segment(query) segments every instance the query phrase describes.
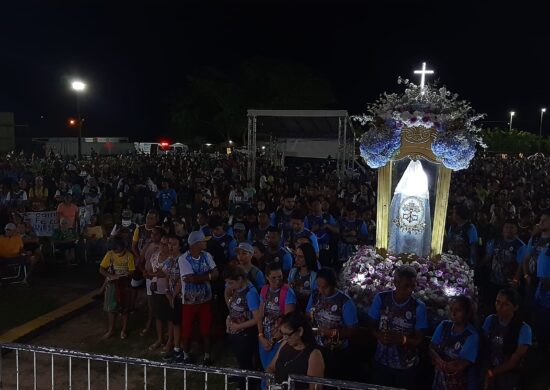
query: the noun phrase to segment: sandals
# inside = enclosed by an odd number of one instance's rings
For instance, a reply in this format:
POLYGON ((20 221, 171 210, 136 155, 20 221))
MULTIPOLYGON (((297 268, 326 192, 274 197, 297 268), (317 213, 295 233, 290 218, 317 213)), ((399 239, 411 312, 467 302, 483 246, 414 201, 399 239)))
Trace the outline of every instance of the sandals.
POLYGON ((152 352, 156 350, 157 349, 162 346, 162 343, 160 342, 155 342, 155 343, 148 347, 148 351, 152 352))
POLYGON ((150 328, 144 328, 142 331, 141 329, 140 336, 144 337, 145 336, 149 333, 150 328))
POLYGON ((122 340, 123 340, 127 338, 127 336, 126 332, 122 331, 121 330, 120 337, 122 340))

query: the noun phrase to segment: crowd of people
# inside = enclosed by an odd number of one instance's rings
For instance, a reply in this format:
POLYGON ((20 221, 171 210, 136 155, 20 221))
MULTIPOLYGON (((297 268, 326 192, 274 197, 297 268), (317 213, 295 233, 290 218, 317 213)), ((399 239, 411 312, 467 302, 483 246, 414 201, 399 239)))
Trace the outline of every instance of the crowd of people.
POLYGON ((474 268, 479 295, 475 302, 464 296, 451 298, 449 318, 430 330, 424 303, 412 295, 416 285, 416 270, 405 265, 394 274, 395 290, 378 293, 363 322, 352 299, 339 288, 338 272, 359 245, 375 245, 377 171, 361 172, 355 179, 339 183, 334 161, 301 162, 282 168, 259 159, 257 182, 246 181, 246 159, 238 155, 191 155, 94 157, 78 161, 53 155, 43 158, 12 155, 0 161, 0 221, 6 232, 0 239, 0 274, 5 275, 9 263, 23 259, 34 269, 44 262, 42 242, 25 219, 25 212, 57 210, 58 227, 50 239, 68 267, 85 262, 99 264, 99 271, 104 277, 104 308, 108 315, 108 327, 104 337, 129 338, 128 325, 139 294, 145 293, 148 317, 139 334, 146 337, 155 331, 149 351, 159 351, 166 361, 209 365, 216 361, 211 354, 213 328, 222 326, 240 369, 272 371, 279 382, 294 374, 364 381, 407 389, 424 388, 427 372, 433 372, 433 389, 516 389, 524 383, 523 360, 534 343, 541 353, 548 353, 550 340, 550 201, 548 167, 550 160, 544 157, 478 156, 469 169, 453 173, 449 201, 449 215, 444 250, 459 254, 474 268), (190 349, 197 335, 203 353, 190 349), (82 214, 78 206, 86 206, 92 213, 82 214))

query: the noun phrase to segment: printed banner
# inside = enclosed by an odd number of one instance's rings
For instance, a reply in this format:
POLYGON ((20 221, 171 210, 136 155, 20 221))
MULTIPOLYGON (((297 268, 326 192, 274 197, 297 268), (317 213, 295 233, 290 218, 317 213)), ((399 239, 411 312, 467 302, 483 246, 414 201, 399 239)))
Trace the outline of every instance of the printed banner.
POLYGON ((23 214, 24 220, 27 223, 31 225, 37 236, 42 237, 49 237, 53 235, 54 231, 58 226, 58 217, 56 211, 46 211, 42 212, 29 212, 23 214))
MULTIPOLYGON (((25 222, 31 225, 38 237, 49 237, 53 236, 54 231, 58 226, 58 218, 57 211, 32 212, 22 213, 25 222)), ((79 216, 80 224, 79 228, 81 232, 86 224, 90 223, 91 217, 93 214, 93 206, 91 205, 79 207, 79 216)))

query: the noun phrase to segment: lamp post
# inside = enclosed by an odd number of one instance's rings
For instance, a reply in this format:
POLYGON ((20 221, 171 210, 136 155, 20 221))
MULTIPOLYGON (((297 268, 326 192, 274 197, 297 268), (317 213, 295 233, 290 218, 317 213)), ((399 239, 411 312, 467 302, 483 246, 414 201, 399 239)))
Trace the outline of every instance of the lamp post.
POLYGON ((510 114, 509 128, 510 132, 512 129, 512 125, 514 115, 515 117, 515 112, 513 111, 511 111, 510 114))
POLYGON ((81 144, 82 132, 82 119, 80 113, 80 100, 79 98, 80 94, 84 92, 87 86, 83 81, 79 80, 73 80, 71 83, 71 88, 75 91, 76 95, 77 116, 78 126, 78 158, 80 159, 82 156, 81 144))
POLYGON ((538 150, 540 153, 541 149, 542 135, 542 130, 543 116, 546 111, 546 108, 542 108, 541 111, 540 119, 539 132, 539 137, 538 150))

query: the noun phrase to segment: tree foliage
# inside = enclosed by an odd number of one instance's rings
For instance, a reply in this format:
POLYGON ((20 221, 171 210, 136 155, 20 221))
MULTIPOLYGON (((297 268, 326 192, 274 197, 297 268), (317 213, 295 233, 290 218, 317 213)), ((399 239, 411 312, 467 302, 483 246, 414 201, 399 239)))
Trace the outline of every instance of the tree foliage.
POLYGON ((211 142, 224 141, 232 138, 238 140, 244 139, 247 129, 246 110, 251 108, 258 109, 328 109, 335 103, 330 85, 322 76, 316 74, 306 66, 291 62, 255 58, 231 69, 223 71, 216 68, 209 68, 188 78, 185 88, 175 100, 171 109, 171 119, 175 138, 189 142, 211 142))
MULTIPOLYGON (((495 152, 510 153, 514 154, 518 153, 531 154, 539 151, 539 137, 535 134, 514 129, 511 130, 498 128, 493 128, 483 130, 483 138, 488 147, 488 151, 495 152)), ((541 139, 540 151, 544 153, 550 153, 550 140, 546 138, 541 139)))

